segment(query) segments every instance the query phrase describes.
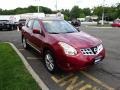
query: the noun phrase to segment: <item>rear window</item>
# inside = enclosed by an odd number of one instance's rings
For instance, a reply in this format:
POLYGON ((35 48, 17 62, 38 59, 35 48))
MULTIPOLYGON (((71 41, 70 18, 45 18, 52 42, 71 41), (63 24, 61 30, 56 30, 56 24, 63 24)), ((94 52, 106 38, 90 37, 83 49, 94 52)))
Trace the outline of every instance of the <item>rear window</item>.
POLYGON ((115 20, 114 23, 120 23, 120 20, 115 20))

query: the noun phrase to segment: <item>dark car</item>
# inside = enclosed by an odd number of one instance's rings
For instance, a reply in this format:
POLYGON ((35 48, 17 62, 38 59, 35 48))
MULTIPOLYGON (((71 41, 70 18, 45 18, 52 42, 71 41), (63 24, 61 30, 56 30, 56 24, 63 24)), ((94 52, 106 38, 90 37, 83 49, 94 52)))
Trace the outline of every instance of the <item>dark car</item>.
POLYGON ((9 20, 0 20, 0 30, 12 30, 16 29, 17 26, 16 25, 13 21, 9 20))
POLYGON ((43 60, 48 71, 52 73, 60 69, 64 71, 78 71, 87 68, 92 65, 97 63, 103 60, 105 56, 105 50, 100 39, 98 39, 82 31, 78 32, 73 26, 66 21, 65 20, 55 19, 49 19, 43 18, 45 19, 31 19, 27 21, 25 26, 23 26, 22 31, 22 39, 23 47, 25 48, 29 48, 29 46, 30 46, 39 52, 39 55, 43 57, 43 60))
POLYGON ((120 27, 120 19, 118 19, 114 21, 112 25, 112 27, 120 27))
POLYGON ((20 19, 18 23, 18 27, 20 31, 24 25, 25 25, 26 19, 20 19))
POLYGON ((74 27, 78 27, 82 25, 81 24, 80 20, 74 19, 72 19, 71 23, 74 27))

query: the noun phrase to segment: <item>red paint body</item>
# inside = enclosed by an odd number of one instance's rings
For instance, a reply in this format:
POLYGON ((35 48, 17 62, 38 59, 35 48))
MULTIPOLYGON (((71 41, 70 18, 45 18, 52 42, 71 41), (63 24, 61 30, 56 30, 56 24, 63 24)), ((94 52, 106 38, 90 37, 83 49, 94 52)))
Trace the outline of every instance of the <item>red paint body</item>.
POLYGON ((120 20, 115 20, 112 25, 114 27, 120 27, 120 20))
POLYGON ((24 36, 27 40, 29 43, 30 44, 39 50, 41 55, 43 55, 44 50, 49 49, 54 54, 56 61, 57 66, 61 69, 65 71, 76 71, 87 68, 89 66, 93 64, 94 64, 95 59, 96 57, 100 57, 102 61, 104 59, 105 55, 105 51, 104 47, 103 49, 99 54, 95 55, 83 55, 81 51, 79 50, 82 48, 87 48, 94 47, 102 43, 101 40, 98 39, 90 35, 89 35, 82 31, 73 33, 57 34, 52 34, 48 33, 44 27, 44 23, 43 25, 42 20, 40 20, 41 30, 42 28, 42 34, 37 34, 33 33, 33 31, 32 30, 28 30, 28 29, 25 25, 23 28, 22 32, 22 36, 24 36), (77 50, 77 55, 72 55, 74 56, 67 55, 65 54, 63 48, 57 43, 59 42, 64 42, 72 46, 73 47, 77 50))

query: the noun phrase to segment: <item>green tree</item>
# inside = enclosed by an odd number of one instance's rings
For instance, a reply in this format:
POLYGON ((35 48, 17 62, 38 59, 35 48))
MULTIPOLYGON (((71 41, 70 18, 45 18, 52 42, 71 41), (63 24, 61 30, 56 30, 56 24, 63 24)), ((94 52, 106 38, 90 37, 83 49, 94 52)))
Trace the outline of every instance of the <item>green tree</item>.
POLYGON ((46 14, 51 14, 52 12, 52 10, 51 9, 46 7, 40 6, 42 12, 44 12, 46 14))
POLYGON ((62 15, 63 13, 64 15, 65 20, 70 20, 70 10, 68 9, 64 9, 66 10, 62 9, 61 11, 62 15))
POLYGON ((84 7, 83 12, 85 16, 90 16, 91 15, 91 11, 90 8, 85 8, 84 7))
POLYGON ((116 11, 117 13, 117 17, 120 18, 120 3, 117 3, 116 11))
POLYGON ((74 6, 71 11, 70 13, 70 17, 71 19, 74 18, 79 18, 80 14, 80 8, 78 6, 74 6))

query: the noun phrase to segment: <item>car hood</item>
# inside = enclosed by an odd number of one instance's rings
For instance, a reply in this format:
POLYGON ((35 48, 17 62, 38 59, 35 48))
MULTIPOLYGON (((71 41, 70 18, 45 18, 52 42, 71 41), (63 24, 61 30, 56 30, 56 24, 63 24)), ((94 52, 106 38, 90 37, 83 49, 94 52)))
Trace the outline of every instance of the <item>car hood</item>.
POLYGON ((73 33, 59 34, 51 34, 51 36, 59 42, 64 42, 70 45, 71 45, 76 48, 84 48, 93 47, 101 43, 102 41, 101 40, 94 37, 82 31, 81 32, 73 33))

